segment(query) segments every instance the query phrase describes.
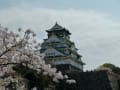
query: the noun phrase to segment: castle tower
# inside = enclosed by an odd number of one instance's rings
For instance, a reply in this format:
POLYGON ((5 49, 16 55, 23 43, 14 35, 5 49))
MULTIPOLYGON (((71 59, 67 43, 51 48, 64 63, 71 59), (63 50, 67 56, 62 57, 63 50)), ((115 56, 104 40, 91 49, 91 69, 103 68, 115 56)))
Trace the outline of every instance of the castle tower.
POLYGON ((71 41, 70 38, 71 33, 69 31, 58 24, 56 23, 52 28, 46 31, 48 34, 48 38, 43 40, 45 41, 42 44, 40 52, 45 54, 45 59, 46 63, 52 64, 52 65, 57 67, 58 70, 67 71, 65 70, 69 71, 74 70, 78 70, 82 71, 83 70, 83 66, 84 64, 81 59, 82 56, 77 53, 77 49, 78 50, 75 46, 74 42, 71 41))

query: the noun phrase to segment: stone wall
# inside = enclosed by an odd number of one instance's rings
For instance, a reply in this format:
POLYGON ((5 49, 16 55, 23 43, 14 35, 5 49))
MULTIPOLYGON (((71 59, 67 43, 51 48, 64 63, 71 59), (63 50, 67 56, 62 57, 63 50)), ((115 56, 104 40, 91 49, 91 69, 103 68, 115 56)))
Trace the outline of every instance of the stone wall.
POLYGON ((108 75, 112 89, 113 90, 120 90, 119 82, 118 82, 120 79, 120 75, 113 72, 108 72, 108 75))

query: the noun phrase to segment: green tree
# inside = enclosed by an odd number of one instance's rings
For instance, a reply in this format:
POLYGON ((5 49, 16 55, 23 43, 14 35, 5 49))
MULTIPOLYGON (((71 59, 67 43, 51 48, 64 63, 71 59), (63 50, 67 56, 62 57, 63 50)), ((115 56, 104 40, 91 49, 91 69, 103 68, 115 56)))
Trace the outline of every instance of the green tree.
POLYGON ((110 68, 112 69, 116 67, 114 64, 109 63, 105 63, 101 66, 105 67, 110 68))

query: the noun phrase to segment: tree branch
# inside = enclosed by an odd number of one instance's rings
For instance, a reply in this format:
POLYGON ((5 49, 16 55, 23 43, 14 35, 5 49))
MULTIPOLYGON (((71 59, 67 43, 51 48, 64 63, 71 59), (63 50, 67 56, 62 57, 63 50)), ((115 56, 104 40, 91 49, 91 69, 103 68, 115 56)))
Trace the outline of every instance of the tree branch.
POLYGON ((1 57, 8 52, 12 50, 11 49, 17 46, 17 44, 14 45, 10 47, 12 48, 10 48, 6 50, 1 54, 0 53, 0 57, 1 57))

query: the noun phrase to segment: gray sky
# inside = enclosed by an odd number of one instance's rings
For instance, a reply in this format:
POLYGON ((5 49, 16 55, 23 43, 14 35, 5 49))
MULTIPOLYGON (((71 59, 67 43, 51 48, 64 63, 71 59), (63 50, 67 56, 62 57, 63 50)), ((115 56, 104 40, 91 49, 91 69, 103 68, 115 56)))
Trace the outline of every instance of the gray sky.
POLYGON ((83 60, 86 64, 85 68, 88 69, 93 69, 102 64, 106 62, 109 62, 114 64, 118 66, 120 66, 120 54, 120 16, 120 10, 119 12, 120 6, 120 0, 0 0, 0 24, 3 26, 7 27, 11 30, 15 30, 20 27, 26 28, 30 28, 36 32, 37 36, 40 41, 45 38, 46 38, 46 35, 45 30, 50 28, 54 25, 56 21, 62 26, 68 29, 72 33, 71 38, 71 40, 75 42, 76 46, 79 50, 79 53, 83 56, 83 60))

